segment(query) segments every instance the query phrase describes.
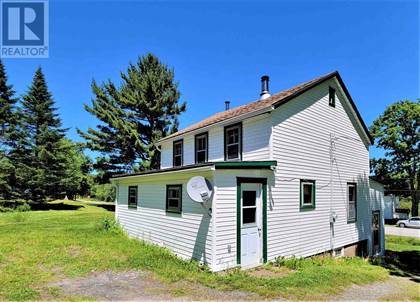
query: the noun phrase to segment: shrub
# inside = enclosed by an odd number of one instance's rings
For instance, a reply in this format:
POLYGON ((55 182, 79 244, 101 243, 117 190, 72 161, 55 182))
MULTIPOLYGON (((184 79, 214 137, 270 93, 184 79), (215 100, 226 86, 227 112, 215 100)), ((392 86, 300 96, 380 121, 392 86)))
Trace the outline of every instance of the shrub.
POLYGON ((29 204, 25 203, 16 207, 15 211, 20 212, 26 212, 31 210, 31 206, 29 204))
POLYGON ((98 226, 98 230, 101 231, 108 232, 112 234, 122 234, 124 233, 122 229, 118 223, 115 219, 107 217, 105 217, 101 219, 98 226))
POLYGON ((97 184, 93 186, 92 187, 91 192, 93 197, 98 200, 108 202, 115 202, 116 192, 115 186, 114 186, 110 184, 97 184))
POLYGON ((18 212, 16 214, 15 212, 13 219, 16 221, 14 222, 18 222, 18 223, 27 221, 28 217, 28 213, 18 212))
POLYGON ((4 212, 2 213, 8 212, 12 212, 14 211, 13 208, 6 207, 2 206, 0 206, 0 213, 4 212))

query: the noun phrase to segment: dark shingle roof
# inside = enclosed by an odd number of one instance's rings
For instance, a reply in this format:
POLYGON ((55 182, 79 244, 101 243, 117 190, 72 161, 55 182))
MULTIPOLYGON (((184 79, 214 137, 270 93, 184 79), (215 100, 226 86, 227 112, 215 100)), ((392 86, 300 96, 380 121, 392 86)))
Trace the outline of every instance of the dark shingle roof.
POLYGON ((354 104, 337 71, 335 71, 319 77, 274 94, 267 98, 262 100, 259 100, 240 106, 221 112, 215 114, 197 123, 185 128, 162 139, 162 141, 182 135, 187 133, 222 121, 241 116, 245 114, 250 113, 266 108, 273 107, 271 106, 277 107, 295 97, 321 83, 336 76, 346 93, 353 107, 369 137, 369 133, 354 104))

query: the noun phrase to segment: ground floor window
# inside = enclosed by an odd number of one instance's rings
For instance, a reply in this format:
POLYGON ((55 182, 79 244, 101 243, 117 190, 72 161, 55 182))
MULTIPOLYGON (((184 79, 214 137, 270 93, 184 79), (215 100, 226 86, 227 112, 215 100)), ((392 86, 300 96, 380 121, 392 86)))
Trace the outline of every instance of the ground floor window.
POLYGON ((168 212, 177 213, 181 213, 182 209, 182 185, 167 185, 166 198, 166 211, 168 212))
POLYGON ((136 186, 129 186, 128 189, 128 207, 137 208, 138 200, 138 187, 136 186))
POLYGON ((300 182, 300 208, 303 209, 311 209, 315 208, 315 180, 302 179, 300 182))
POLYGON ((350 222, 355 222, 357 219, 357 187, 356 183, 348 183, 347 186, 347 198, 348 206, 347 221, 350 222))

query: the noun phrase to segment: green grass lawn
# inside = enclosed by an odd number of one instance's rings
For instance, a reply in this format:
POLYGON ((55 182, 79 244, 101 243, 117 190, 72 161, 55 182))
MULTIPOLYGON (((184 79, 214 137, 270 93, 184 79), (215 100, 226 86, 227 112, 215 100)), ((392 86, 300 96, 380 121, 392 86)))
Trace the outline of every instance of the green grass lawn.
MULTIPOLYGON (((194 261, 182 261, 167 250, 132 239, 117 231, 105 231, 99 226, 104 217, 112 218, 114 214, 96 206, 84 205, 79 202, 66 201, 67 206, 81 206, 71 210, 55 210, 0 214, 0 300, 18 300, 41 299, 43 293, 48 292, 47 283, 65 278, 83 276, 95 271, 147 270, 152 272, 161 281, 170 283, 182 280, 193 283, 198 282, 210 287, 222 290, 240 290, 256 293, 267 298, 279 296, 294 299, 320 299, 339 292, 344 288, 352 284, 362 284, 388 278, 387 270, 379 266, 372 265, 363 259, 335 259, 327 257, 317 257, 301 260, 284 261, 283 265, 292 270, 283 277, 254 277, 243 271, 237 270, 222 274, 212 273, 194 261)), ((54 293, 56 298, 60 298, 60 293, 54 293)), ((267 269, 275 269, 271 266, 267 265, 267 269)))
POLYGON ((397 252, 408 251, 420 251, 420 239, 412 237, 404 237, 400 236, 386 235, 386 238, 385 245, 386 250, 397 252))

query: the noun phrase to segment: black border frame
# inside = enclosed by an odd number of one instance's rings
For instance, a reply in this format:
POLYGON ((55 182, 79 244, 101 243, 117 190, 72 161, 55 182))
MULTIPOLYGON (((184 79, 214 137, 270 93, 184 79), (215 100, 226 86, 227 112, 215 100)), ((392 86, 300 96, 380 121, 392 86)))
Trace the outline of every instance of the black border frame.
POLYGON ((166 187, 166 202, 165 211, 168 213, 172 213, 181 214, 182 212, 182 206, 183 200, 182 191, 182 184, 167 184, 166 187), (170 187, 176 187, 180 189, 180 202, 179 211, 169 210, 168 207, 168 192, 170 187))
POLYGON ((206 163, 208 162, 208 158, 209 142, 209 137, 208 132, 201 132, 203 133, 196 134, 194 137, 194 156, 195 164, 201 164, 206 163), (206 138, 206 157, 204 162, 200 163, 197 162, 197 138, 202 136, 205 136, 206 138))
POLYGON ((243 127, 242 122, 238 122, 238 123, 228 125, 224 127, 224 160, 227 161, 242 161, 243 155, 243 127), (227 143, 226 137, 226 133, 228 129, 234 127, 236 127, 239 126, 240 134, 239 154, 239 158, 235 159, 227 159, 227 148, 226 141, 227 143))

